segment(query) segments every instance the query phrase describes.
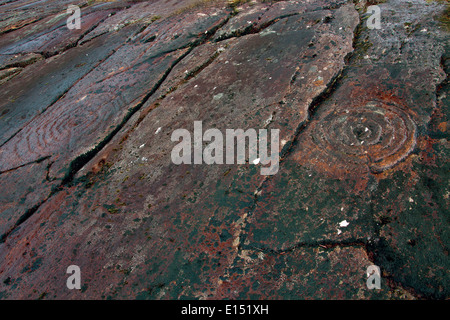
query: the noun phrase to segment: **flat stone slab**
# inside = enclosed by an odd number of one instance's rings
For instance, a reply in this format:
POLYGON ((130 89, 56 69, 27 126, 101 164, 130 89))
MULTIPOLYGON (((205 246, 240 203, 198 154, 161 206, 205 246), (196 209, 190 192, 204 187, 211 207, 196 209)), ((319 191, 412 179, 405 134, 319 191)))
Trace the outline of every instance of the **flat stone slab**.
POLYGON ((368 29, 367 1, 208 1, 96 2, 82 5, 82 30, 68 30, 65 25, 67 3, 48 0, 38 5, 24 1, 0 3, 0 12, 5 16, 0 25, 0 182, 5 187, 0 197, 0 299, 444 299, 449 297, 448 158, 448 35, 445 6, 438 2, 414 0, 412 5, 396 0, 379 3, 382 29, 368 29), (274 175, 262 175, 264 165, 246 155, 244 164, 175 164, 171 154, 177 143, 170 138, 175 130, 184 129, 194 135, 196 121, 202 121, 202 132, 213 128, 225 134, 227 129, 279 129, 279 147, 271 151, 280 156, 274 175), (81 291, 66 288, 66 270, 69 265, 78 265, 82 273, 81 291), (367 289, 367 268, 374 264, 381 268, 382 289, 367 289))

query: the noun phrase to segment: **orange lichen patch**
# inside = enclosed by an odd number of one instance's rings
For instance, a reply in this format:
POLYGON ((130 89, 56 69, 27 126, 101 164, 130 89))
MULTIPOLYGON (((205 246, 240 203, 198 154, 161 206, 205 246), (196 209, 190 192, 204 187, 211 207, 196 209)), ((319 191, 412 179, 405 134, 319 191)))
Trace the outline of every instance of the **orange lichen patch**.
POLYGON ((93 165, 91 170, 94 174, 99 172, 106 164, 106 160, 107 156, 105 153, 100 160, 96 163, 93 165))
POLYGON ((427 136, 425 137, 421 137, 418 141, 417 145, 420 150, 419 154, 423 162, 432 165, 436 165, 436 157, 435 153, 433 149, 433 145, 438 141, 427 136))
POLYGON ((447 129, 447 122, 442 122, 438 125, 438 129, 442 132, 445 132, 447 129))
POLYGON ((375 172, 374 171, 373 176, 379 181, 386 179, 392 179, 392 176, 394 172, 401 171, 410 173, 412 172, 412 168, 414 161, 417 161, 419 157, 415 154, 411 154, 408 156, 402 161, 395 165, 395 167, 386 169, 386 170, 379 172, 375 172))
POLYGON ((320 86, 324 84, 323 80, 317 80, 315 81, 314 82, 315 87, 316 86, 320 86))

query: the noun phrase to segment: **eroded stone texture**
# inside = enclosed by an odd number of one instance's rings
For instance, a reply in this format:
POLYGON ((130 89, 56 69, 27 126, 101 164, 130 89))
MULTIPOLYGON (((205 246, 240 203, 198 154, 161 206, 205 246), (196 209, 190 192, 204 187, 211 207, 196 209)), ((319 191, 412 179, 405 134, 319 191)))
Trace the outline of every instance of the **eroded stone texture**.
MULTIPOLYGON (((67 169, 67 157, 73 158, 87 151, 94 145, 101 142, 112 128, 118 125, 132 106, 140 102, 158 82, 170 68, 186 51, 185 47, 227 16, 224 12, 203 19, 194 19, 198 17, 194 12, 186 17, 185 23, 192 23, 203 33, 194 35, 186 34, 177 38, 175 44, 164 39, 155 46, 151 44, 142 43, 137 39, 122 46, 112 55, 90 73, 85 76, 83 81, 76 82, 65 95, 55 103, 42 115, 24 127, 12 138, 5 143, 0 154, 1 170, 7 170, 38 159, 44 154, 55 153, 55 159, 62 157, 52 168, 51 176, 64 174, 67 169), (92 126, 93 130, 91 137, 85 129, 92 126), (82 116, 90 113, 89 122, 82 116), (78 96, 80 92, 84 92, 82 96, 78 96), (63 125, 65 130, 59 130, 63 125), (22 150, 21 143, 25 144, 22 150)), ((170 25, 174 28, 180 28, 181 22, 176 22, 170 25)), ((171 23, 164 21, 160 22, 165 25, 171 23)))
POLYGON ((248 299, 401 299, 448 297, 448 125, 446 34, 439 22, 443 4, 414 1, 414 8, 395 0, 381 4, 383 15, 382 30, 368 30, 364 22, 366 2, 312 1, 246 2, 234 6, 224 2, 167 1, 94 3, 83 7, 83 30, 66 38, 64 4, 45 3, 49 13, 35 16, 42 20, 29 20, 33 8, 14 15, 25 3, 20 1, 0 6, 5 14, 1 63, 3 74, 1 112, 0 180, 7 188, 0 198, 0 297, 5 299, 126 298, 153 299, 207 298, 248 299), (172 131, 183 128, 193 132, 193 121, 201 121, 205 129, 280 129, 280 170, 274 176, 261 176, 261 164, 227 165, 172 164, 172 131), (384 274, 382 291, 366 289, 366 267, 377 263, 384 274), (66 267, 74 264, 82 268, 83 290, 66 290, 66 267))
MULTIPOLYGON (((436 109, 436 89, 446 76, 439 62, 445 48, 441 44, 442 34, 424 31, 437 29, 437 21, 431 18, 437 12, 434 4, 420 10, 421 29, 416 28, 419 40, 402 53, 391 47, 393 43, 401 45, 406 31, 390 31, 396 21, 402 21, 405 8, 399 3, 393 3, 394 13, 385 16, 383 21, 388 27, 376 33, 364 29, 360 37, 365 40, 364 48, 359 48, 334 94, 315 111, 311 122, 299 136, 298 141, 284 164, 280 173, 263 188, 255 210, 249 219, 247 245, 274 250, 283 250, 304 244, 317 243, 360 243, 374 249, 375 262, 382 261, 387 275, 426 296, 446 297, 445 284, 449 278, 442 263, 448 259, 447 227, 442 227, 447 205, 442 202, 445 197, 444 190, 427 188, 446 168, 443 162, 430 163, 428 156, 440 158, 436 155, 423 156, 424 149, 430 151, 427 127, 431 115, 436 109), (428 53, 417 58, 418 46, 428 53), (340 222, 345 220, 350 224, 344 228, 340 227, 340 222), (402 224, 408 225, 409 231, 399 229, 402 224), (434 247, 429 253, 424 247, 434 247), (378 58, 382 53, 387 59, 378 58)), ((409 10, 406 20, 417 16, 409 10)))
POLYGON ((71 4, 80 6, 85 3, 82 1, 73 1, 65 0, 61 1, 57 0, 43 1, 38 1, 20 0, 18 1, 13 1, 2 4, 2 18, 0 22, 0 33, 7 33, 39 21, 53 15, 54 14, 61 13, 66 10, 67 6, 71 4))
POLYGON ((48 159, 42 159, 41 161, 17 169, 9 172, 2 173, 0 176, 0 182, 4 189, 1 195, 0 206, 1 210, 0 217, 0 234, 5 237, 14 227, 27 217, 27 215, 32 214, 33 210, 39 206, 50 194, 52 184, 47 175, 47 169, 49 165, 48 159), (34 189, 33 186, 40 186, 34 189))
MULTIPOLYGON (((124 32, 120 32, 109 37, 100 37, 89 43, 48 59, 39 61, 27 67, 18 75, 0 87, 1 95, 7 97, 0 102, 2 116, 0 120, 2 124, 0 131, 1 137, 1 146, 12 138, 41 113, 54 105, 68 90, 114 52, 129 35, 124 32)), ((16 162, 13 166, 22 164, 16 162)))
POLYGON ((372 263, 368 258, 364 249, 360 248, 339 247, 333 248, 318 247, 314 248, 298 248, 287 254, 264 253, 260 251, 242 250, 239 255, 238 263, 230 270, 231 276, 226 275, 218 280, 218 287, 214 299, 259 299, 263 298, 278 299, 308 299, 312 297, 319 299, 413 299, 411 295, 403 290, 381 291, 374 293, 369 292, 366 287, 366 277, 364 273, 372 263))

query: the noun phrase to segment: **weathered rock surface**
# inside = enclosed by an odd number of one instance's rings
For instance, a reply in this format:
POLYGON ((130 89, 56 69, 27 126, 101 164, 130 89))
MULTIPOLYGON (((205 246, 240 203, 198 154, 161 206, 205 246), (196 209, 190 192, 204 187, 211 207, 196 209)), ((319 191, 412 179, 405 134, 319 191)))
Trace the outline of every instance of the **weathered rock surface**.
POLYGON ((182 299, 408 299, 449 297, 449 236, 448 51, 448 10, 442 2, 389 0, 380 4, 382 29, 368 29, 366 1, 174 1, 82 2, 81 30, 68 30, 66 25, 68 1, 41 1, 40 5, 22 1, 0 3, 0 84, 0 182, 3 187, 0 199, 0 297, 4 299, 182 299), (280 129, 280 169, 275 175, 260 175, 261 164, 179 164, 171 162, 172 134, 177 128, 194 132, 194 121, 202 121, 203 129, 280 129), (382 290, 369 290, 366 286, 366 267, 376 264, 382 271, 382 290), (69 290, 66 285, 68 265, 79 265, 82 273, 82 290, 69 290))

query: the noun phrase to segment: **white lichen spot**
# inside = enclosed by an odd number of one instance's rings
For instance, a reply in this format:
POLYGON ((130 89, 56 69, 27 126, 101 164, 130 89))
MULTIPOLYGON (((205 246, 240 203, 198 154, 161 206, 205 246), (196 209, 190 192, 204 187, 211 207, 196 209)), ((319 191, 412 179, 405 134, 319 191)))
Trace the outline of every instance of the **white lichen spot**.
POLYGON ((265 122, 265 126, 269 125, 273 120, 273 114, 271 115, 270 116, 265 122))
POLYGON ((238 247, 240 243, 240 238, 239 236, 235 238, 232 244, 233 247, 238 247))
POLYGON ((266 36, 270 34, 276 33, 275 31, 268 29, 267 29, 259 33, 259 34, 261 37, 266 36))
POLYGON ((219 93, 219 94, 213 96, 213 100, 217 101, 221 99, 222 98, 224 94, 223 93, 219 93))
POLYGON ((346 227, 350 224, 345 220, 344 220, 340 222, 339 225, 341 227, 346 227))

